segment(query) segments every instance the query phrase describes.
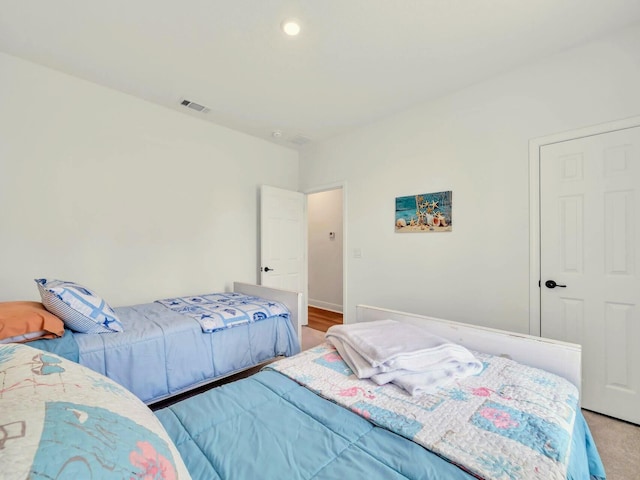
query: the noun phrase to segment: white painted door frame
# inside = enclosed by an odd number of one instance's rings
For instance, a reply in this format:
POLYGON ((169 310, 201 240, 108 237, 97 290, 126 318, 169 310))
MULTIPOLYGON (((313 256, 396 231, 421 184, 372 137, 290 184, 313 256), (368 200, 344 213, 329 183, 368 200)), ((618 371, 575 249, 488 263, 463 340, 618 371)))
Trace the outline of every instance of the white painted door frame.
POLYGON ((530 257, 529 334, 537 336, 541 336, 541 313, 540 309, 541 293, 539 285, 541 268, 540 255, 540 150, 545 145, 601 134, 618 130, 640 126, 640 116, 625 119, 592 126, 533 139, 529 143, 529 192, 530 232, 530 257))
MULTIPOLYGON (((343 302, 343 319, 344 323, 355 323, 356 319, 348 319, 346 314, 348 310, 347 307, 348 303, 347 278, 347 265, 348 241, 347 218, 347 204, 348 200, 347 189, 347 181, 341 181, 339 182, 322 185, 304 190, 303 193, 307 196, 311 194, 338 189, 342 189, 343 199, 342 203, 343 241, 343 272, 342 276, 343 302)), ((308 238, 305 244, 305 257, 308 263, 309 256, 308 253, 308 238)), ((306 280, 308 283, 308 265, 305 271, 307 276, 306 280)), ((303 308, 308 308, 308 298, 307 303, 303 308)), ((308 218, 305 220, 308 222, 308 218)))

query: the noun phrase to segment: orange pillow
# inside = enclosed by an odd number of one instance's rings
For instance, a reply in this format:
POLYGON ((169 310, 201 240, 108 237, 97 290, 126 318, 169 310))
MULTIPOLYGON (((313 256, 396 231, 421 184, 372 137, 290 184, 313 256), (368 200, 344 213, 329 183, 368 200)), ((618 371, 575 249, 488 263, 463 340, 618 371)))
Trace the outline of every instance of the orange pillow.
POLYGON ((17 302, 0 302, 0 344, 12 342, 24 342, 41 338, 53 338, 62 336, 64 333, 64 325, 61 319, 46 310, 41 302, 19 301, 17 302))

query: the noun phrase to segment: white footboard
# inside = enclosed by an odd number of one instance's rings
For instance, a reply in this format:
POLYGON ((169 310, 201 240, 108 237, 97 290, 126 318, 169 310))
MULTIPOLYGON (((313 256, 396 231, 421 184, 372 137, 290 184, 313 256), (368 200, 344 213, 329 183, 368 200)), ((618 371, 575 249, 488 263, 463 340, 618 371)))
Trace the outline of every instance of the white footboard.
POLYGON ((563 377, 573 383, 581 391, 581 345, 527 335, 430 317, 364 305, 357 305, 357 322, 389 319, 409 323, 423 327, 432 333, 476 351, 497 355, 505 356, 521 363, 548 371, 563 377))
POLYGON ((297 333, 300 344, 302 345, 300 317, 300 313, 302 308, 302 293, 269 287, 258 285, 239 282, 234 282, 233 287, 234 292, 261 297, 283 303, 291 311, 291 321, 297 333))

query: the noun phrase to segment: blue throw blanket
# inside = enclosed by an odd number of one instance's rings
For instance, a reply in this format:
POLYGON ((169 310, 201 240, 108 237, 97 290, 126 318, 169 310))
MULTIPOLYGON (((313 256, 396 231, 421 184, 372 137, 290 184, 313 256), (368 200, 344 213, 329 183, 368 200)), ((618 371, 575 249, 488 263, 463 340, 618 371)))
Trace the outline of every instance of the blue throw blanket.
POLYGON ((218 293, 195 296, 173 298, 157 300, 157 302, 174 311, 188 316, 199 322, 204 333, 209 333, 219 330, 262 320, 269 317, 278 316, 284 316, 288 318, 289 310, 281 303, 257 297, 231 292, 233 293, 218 293))

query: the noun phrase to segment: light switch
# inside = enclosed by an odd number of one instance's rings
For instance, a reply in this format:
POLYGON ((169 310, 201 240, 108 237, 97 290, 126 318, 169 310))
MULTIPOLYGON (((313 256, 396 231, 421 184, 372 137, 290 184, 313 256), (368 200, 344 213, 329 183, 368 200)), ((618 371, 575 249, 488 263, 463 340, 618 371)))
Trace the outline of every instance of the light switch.
POLYGON ((353 253, 353 257, 356 258, 362 258, 362 252, 361 248, 354 248, 353 253))

